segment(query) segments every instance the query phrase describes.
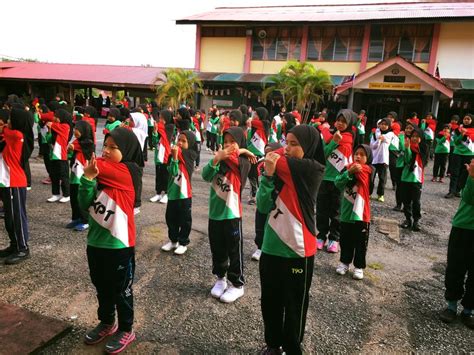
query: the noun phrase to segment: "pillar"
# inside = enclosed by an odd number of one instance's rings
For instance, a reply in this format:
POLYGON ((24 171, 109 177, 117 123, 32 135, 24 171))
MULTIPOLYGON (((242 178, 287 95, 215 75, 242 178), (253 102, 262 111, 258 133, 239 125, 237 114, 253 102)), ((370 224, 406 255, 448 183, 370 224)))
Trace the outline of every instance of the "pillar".
POLYGON ((439 108, 440 91, 435 91, 433 95, 431 110, 431 111, 435 117, 437 117, 439 108))

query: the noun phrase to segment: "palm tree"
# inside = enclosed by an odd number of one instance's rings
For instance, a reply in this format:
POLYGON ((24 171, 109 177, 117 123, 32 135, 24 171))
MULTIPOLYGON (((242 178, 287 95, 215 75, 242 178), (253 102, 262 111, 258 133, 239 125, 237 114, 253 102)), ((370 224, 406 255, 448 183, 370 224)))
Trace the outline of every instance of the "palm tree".
POLYGON ((156 77, 154 84, 155 83, 156 100, 159 105, 167 105, 172 107, 173 109, 177 109, 182 104, 193 104, 196 93, 202 93, 202 82, 193 71, 179 68, 171 68, 156 77))
POLYGON ((294 102, 297 108, 302 115, 303 121, 307 122, 310 111, 313 105, 317 107, 322 100, 324 95, 330 93, 333 85, 330 76, 327 71, 321 69, 317 69, 311 64, 306 62, 290 61, 276 74, 269 77, 268 88, 264 83, 262 95, 264 100, 272 93, 276 91, 280 92, 286 105, 287 103, 294 102))

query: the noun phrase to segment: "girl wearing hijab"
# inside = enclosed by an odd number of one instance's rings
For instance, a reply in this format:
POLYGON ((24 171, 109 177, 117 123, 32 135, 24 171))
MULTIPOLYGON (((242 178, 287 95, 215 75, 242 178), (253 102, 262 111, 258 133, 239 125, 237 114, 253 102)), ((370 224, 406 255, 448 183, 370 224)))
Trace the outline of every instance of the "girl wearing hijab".
POLYGON ((341 249, 340 260, 340 265, 336 268, 336 272, 341 275, 345 275, 349 269, 350 264, 354 262, 353 278, 359 280, 363 279, 363 271, 366 266, 366 255, 369 235, 370 219, 370 186, 372 182, 372 175, 373 169, 371 165, 372 157, 372 153, 371 148, 367 145, 361 144, 355 148, 353 159, 354 163, 349 164, 343 173, 336 177, 335 184, 337 188, 343 191, 343 195, 341 209, 341 226, 340 245, 341 249))
POLYGON ((395 187, 395 191, 396 205, 393 209, 394 211, 403 212, 402 203, 403 203, 401 191, 402 191, 401 186, 401 178, 403 170, 405 163, 404 164, 405 147, 404 143, 406 137, 410 138, 413 131, 414 125, 407 121, 405 125, 405 129, 398 134, 399 144, 399 154, 396 161, 395 187))
POLYGON ((387 171, 390 161, 390 146, 395 146, 398 150, 399 142, 398 138, 391 129, 391 125, 392 123, 390 118, 382 118, 378 124, 378 128, 371 137, 370 146, 371 147, 373 156, 372 163, 375 169, 374 180, 376 175, 378 175, 379 181, 377 189, 378 201, 380 202, 384 202, 384 195, 387 178, 387 171))
POLYGON ((325 158, 319 132, 313 127, 306 125, 300 125, 293 128, 287 135, 287 147, 268 153, 265 159, 265 169, 257 195, 257 208, 260 212, 269 214, 265 229, 260 264, 261 302, 262 314, 264 322, 266 349, 267 353, 301 354, 301 344, 304 335, 306 318, 316 250, 315 206, 319 187, 323 178, 325 158))
POLYGON ((94 152, 95 148, 93 137, 92 126, 86 121, 80 120, 76 122, 74 129, 74 135, 75 139, 68 147, 68 151, 72 153, 71 162, 70 187, 70 199, 72 214, 71 222, 66 225, 66 228, 78 231, 85 231, 89 226, 87 222, 87 217, 79 207, 78 200, 78 195, 80 180, 84 172, 84 168, 94 152))
POLYGON ((110 108, 107 118, 107 123, 106 121, 105 127, 103 131, 104 135, 108 134, 109 133, 116 128, 118 128, 121 124, 121 117, 120 110, 116 108, 110 108))
POLYGON ((70 201, 70 193, 69 174, 67 148, 72 135, 72 119, 70 114, 64 109, 59 109, 55 111, 53 121, 50 121, 49 116, 46 118, 42 114, 41 119, 46 121, 51 133, 48 137, 48 140, 52 146, 50 158, 51 164, 52 196, 46 201, 51 202, 58 202, 65 203, 70 201), (62 197, 60 193, 62 190, 62 197))
POLYGON ((169 176, 168 185, 168 202, 165 215, 168 231, 169 242, 162 246, 162 251, 169 251, 174 250, 174 254, 181 255, 186 252, 192 225, 192 217, 191 213, 192 203, 192 192, 191 179, 194 168, 194 164, 198 154, 196 146, 196 140, 195 135, 192 131, 184 130, 178 137, 178 141, 176 145, 171 148, 171 158, 168 165, 169 176))
POLYGON ((324 154, 326 158, 326 167, 320 191, 317 197, 317 228, 319 232, 317 239, 317 249, 322 250, 327 239, 329 239, 326 250, 330 253, 337 253, 340 231, 340 223, 339 218, 342 193, 337 189, 334 183, 336 178, 352 160, 352 152, 354 136, 352 127, 355 122, 355 113, 348 109, 339 111, 335 124, 336 131, 329 142, 324 148, 324 154))
MULTIPOLYGON (((136 136, 139 142, 140 146, 142 150, 143 159, 143 163, 140 167, 140 177, 143 173, 144 162, 147 161, 147 155, 146 141, 148 134, 148 127, 146 118, 144 114, 140 112, 137 111, 130 113, 131 120, 132 120, 131 128, 133 132, 136 136)), ((142 179, 140 178, 138 187, 137 192, 135 195, 135 206, 134 213, 137 214, 140 212, 141 203, 142 185, 142 179)))
POLYGON ((137 138, 130 130, 121 127, 115 129, 106 136, 101 159, 93 155, 84 169, 84 173, 80 179, 79 196, 79 207, 89 213, 89 230, 87 240, 87 256, 91 279, 96 289, 99 306, 98 311, 99 324, 85 335, 85 344, 97 344, 112 334, 105 346, 105 351, 109 353, 118 353, 125 349, 135 338, 133 327, 134 316, 132 288, 135 268, 135 245, 136 231, 134 219, 134 203, 141 176, 141 166, 143 166, 143 150, 137 138), (118 325, 115 321, 115 309, 118 315, 118 325))
POLYGON ((30 152, 25 139, 27 127, 29 126, 30 113, 22 109, 13 108, 10 113, 10 118, 7 125, 4 124, 0 125, 0 132, 3 136, 4 144, 2 152, 0 154, 0 192, 5 214, 5 225, 10 241, 10 243, 8 247, 0 251, 0 257, 6 257, 5 264, 16 264, 29 258, 30 252, 28 244, 29 237, 28 228, 28 221, 26 211, 26 194, 27 180, 24 168, 27 157, 30 152))
POLYGON ((420 231, 419 221, 421 217, 421 201, 422 185, 424 182, 424 170, 428 157, 427 147, 424 141, 424 131, 419 127, 413 124, 413 130, 409 138, 405 138, 404 162, 405 164, 402 172, 401 181, 401 194, 404 207, 405 220, 400 226, 405 229, 410 228, 414 231, 420 231))
POLYGON ((455 131, 453 136, 454 146, 451 163, 451 172, 449 192, 444 198, 460 197, 460 192, 464 186, 468 175, 464 165, 469 163, 474 157, 474 115, 470 114, 466 114, 462 120, 462 124, 455 131))
MULTIPOLYGON (((51 164, 50 159, 51 149, 50 145, 47 140, 49 129, 47 125, 45 120, 41 119, 42 116, 50 112, 49 108, 44 104, 37 106, 38 122, 38 131, 39 147, 40 153, 43 157, 43 161, 47 172, 49 176, 41 182, 44 184, 51 184, 51 164)), ((51 118, 54 119, 54 113, 51 112, 51 118)))
POLYGON ((251 155, 247 150, 243 149, 246 145, 244 133, 240 127, 231 127, 224 132, 224 140, 223 149, 219 150, 212 160, 203 168, 202 176, 205 181, 211 182, 209 205, 209 229, 208 233, 212 257, 212 273, 217 276, 217 280, 211 291, 211 296, 225 303, 231 303, 243 296, 244 292, 242 218, 241 194, 245 185, 250 166, 248 159, 244 158, 240 154, 251 155), (231 281, 229 286, 227 280, 231 281))
POLYGON ((155 187, 156 195, 150 198, 150 202, 159 202, 165 204, 168 202, 167 190, 168 186, 168 161, 171 150, 171 143, 176 130, 176 128, 173 122, 173 117, 171 112, 167 110, 160 111, 156 110, 153 113, 156 122, 152 138, 152 142, 154 147, 155 177, 155 187))

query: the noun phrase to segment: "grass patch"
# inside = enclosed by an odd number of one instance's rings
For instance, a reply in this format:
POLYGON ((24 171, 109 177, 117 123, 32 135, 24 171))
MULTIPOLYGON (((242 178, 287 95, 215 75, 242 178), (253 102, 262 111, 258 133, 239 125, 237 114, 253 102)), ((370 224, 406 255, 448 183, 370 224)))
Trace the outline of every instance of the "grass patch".
POLYGON ((374 270, 383 270, 384 266, 382 264, 378 263, 370 263, 372 264, 368 264, 368 267, 374 270))

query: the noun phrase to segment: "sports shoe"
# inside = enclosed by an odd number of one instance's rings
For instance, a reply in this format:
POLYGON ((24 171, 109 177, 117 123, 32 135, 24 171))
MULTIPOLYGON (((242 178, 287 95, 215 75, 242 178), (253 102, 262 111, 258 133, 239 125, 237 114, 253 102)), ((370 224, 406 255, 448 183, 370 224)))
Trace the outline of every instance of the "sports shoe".
POLYGON ((9 247, 0 250, 0 258, 4 258, 9 256, 14 253, 15 253, 16 249, 11 246, 7 246, 9 247))
POLYGON ((454 197, 456 197, 460 198, 461 196, 460 192, 455 192, 454 195, 454 197))
POLYGON ((27 186, 26 190, 29 191, 33 190, 32 189, 32 187, 31 186, 27 186))
POLYGON ((256 200, 255 197, 251 197, 248 202, 249 205, 254 205, 256 204, 256 200))
POLYGON ((121 352, 136 338, 135 334, 133 330, 129 332, 119 331, 115 332, 105 346, 105 352, 111 354, 116 354, 121 352))
POLYGON ((218 278, 215 284, 211 290, 211 296, 215 298, 219 298, 223 295, 227 288, 227 280, 224 276, 223 278, 218 278))
POLYGON ((416 232, 422 231, 421 230, 421 229, 420 225, 418 221, 414 221, 413 225, 412 226, 412 230, 416 232))
POLYGON ((184 254, 187 250, 187 246, 179 245, 178 243, 178 247, 175 249, 174 254, 179 255, 180 255, 184 254))
POLYGON ((51 179, 48 177, 41 181, 42 184, 49 185, 52 183, 51 179))
POLYGON ((160 200, 159 202, 163 204, 167 204, 168 200, 168 198, 167 194, 164 194, 160 200))
POLYGON ((364 273, 363 269, 357 268, 355 268, 352 275, 353 279, 360 280, 362 280, 364 277, 364 273))
POLYGON ((80 223, 73 229, 76 231, 81 232, 87 230, 89 228, 89 224, 85 223, 80 223))
POLYGON ((318 250, 322 250, 324 246, 325 242, 325 240, 321 239, 317 239, 317 244, 316 242, 317 248, 318 250))
POLYGON ((27 250, 16 251, 9 255, 5 260, 5 264, 8 265, 12 265, 17 264, 29 258, 30 257, 30 253, 29 249, 25 249, 27 250))
POLYGON ((117 324, 110 325, 100 322, 95 328, 91 330, 86 334, 84 338, 84 342, 89 345, 97 344, 103 340, 108 336, 116 332, 118 328, 117 324))
POLYGON ((179 244, 178 242, 174 243, 170 241, 169 242, 162 246, 161 249, 162 251, 166 251, 167 252, 175 249, 178 248, 179 244))
POLYGON ((48 200, 47 198, 47 202, 54 203, 52 202, 57 202, 61 199, 61 195, 55 195, 51 196, 48 200))
POLYGON ((433 177, 431 180, 431 182, 437 182, 436 177, 433 177))
POLYGON ((281 349, 282 348, 273 348, 268 346, 264 346, 266 347, 262 349, 259 354, 262 355, 280 355, 283 353, 281 349))
POLYGON ((161 194, 156 194, 156 195, 150 198, 149 201, 153 203, 159 202, 161 200, 162 196, 161 194))
POLYGON ((262 251, 259 249, 257 249, 252 255, 251 259, 257 261, 259 261, 261 256, 262 251))
POLYGON ((75 228, 78 224, 80 224, 81 221, 78 218, 77 220, 73 220, 69 223, 66 226, 67 229, 71 229, 75 228))
POLYGON ((401 205, 397 205, 391 210, 401 212, 402 210, 402 209, 401 205))
POLYGON ((411 220, 406 219, 405 221, 401 223, 400 227, 404 229, 412 228, 411 227, 412 225, 411 220))
POLYGON ((463 311, 462 313, 461 311, 461 320, 464 325, 471 329, 474 329, 474 315, 472 312, 472 311, 468 313, 463 311))
POLYGON ((378 196, 377 201, 382 202, 384 202, 384 196, 382 195, 380 196, 378 196))
POLYGON ((327 252, 330 253, 337 253, 338 251, 338 242, 333 240, 329 240, 327 247, 327 252))
POLYGON ((440 320, 445 323, 451 323, 455 321, 457 316, 457 313, 453 310, 449 308, 447 308, 443 310, 439 315, 440 320))
POLYGON ((66 203, 70 201, 70 197, 69 196, 67 197, 61 197, 59 200, 60 203, 66 203))
POLYGON ((336 270, 336 273, 340 275, 345 275, 349 269, 349 265, 342 263, 341 263, 337 266, 336 270))
POLYGON ((220 301, 224 303, 232 303, 236 301, 236 300, 244 295, 244 288, 243 286, 237 287, 230 285, 225 291, 220 298, 220 301))
POLYGON ((454 197, 454 193, 449 192, 449 193, 444 196, 444 198, 449 199, 454 197))
POLYGON ((139 207, 135 207, 133 213, 134 211, 134 215, 136 215, 140 213, 140 208, 139 207))

